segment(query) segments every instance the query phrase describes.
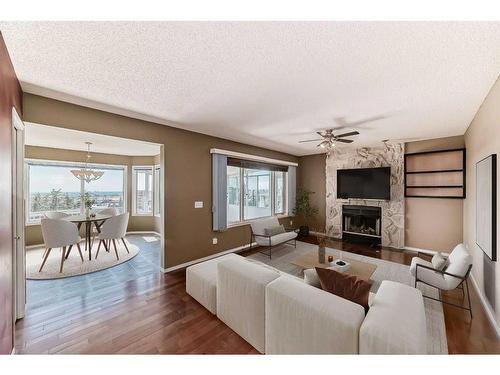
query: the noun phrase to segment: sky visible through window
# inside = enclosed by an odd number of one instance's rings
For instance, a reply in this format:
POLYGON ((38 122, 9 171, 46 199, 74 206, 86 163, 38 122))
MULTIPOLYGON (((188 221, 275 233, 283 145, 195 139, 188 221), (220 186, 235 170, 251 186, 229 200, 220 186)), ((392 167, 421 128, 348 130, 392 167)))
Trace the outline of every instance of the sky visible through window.
MULTIPOLYGON (((30 169, 30 188, 31 192, 47 193, 54 189, 60 189, 67 192, 80 192, 80 182, 71 174, 70 170, 75 169, 75 167, 33 166, 30 169)), ((108 191, 110 192, 123 190, 123 170, 117 170, 105 169, 103 177, 97 181, 93 181, 89 184, 86 184, 86 191, 108 191)))

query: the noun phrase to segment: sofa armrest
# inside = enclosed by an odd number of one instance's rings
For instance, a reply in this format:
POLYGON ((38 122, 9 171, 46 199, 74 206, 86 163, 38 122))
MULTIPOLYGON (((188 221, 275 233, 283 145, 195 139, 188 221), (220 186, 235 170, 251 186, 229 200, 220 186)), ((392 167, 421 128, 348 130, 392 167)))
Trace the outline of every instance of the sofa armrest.
POLYGON ((361 354, 427 354, 427 337, 425 311, 422 294, 418 289, 388 280, 382 282, 360 329, 359 346, 361 354))

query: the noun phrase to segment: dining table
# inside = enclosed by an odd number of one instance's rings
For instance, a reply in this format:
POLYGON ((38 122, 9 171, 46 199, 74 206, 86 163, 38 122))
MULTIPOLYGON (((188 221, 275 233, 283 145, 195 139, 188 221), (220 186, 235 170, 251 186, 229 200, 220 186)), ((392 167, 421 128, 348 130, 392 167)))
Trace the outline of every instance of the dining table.
POLYGON ((94 225, 98 233, 100 233, 100 229, 102 225, 105 221, 114 215, 110 215, 96 214, 94 216, 78 215, 72 215, 65 218, 64 219, 76 224, 79 230, 85 224, 85 251, 88 251, 89 256, 89 260, 91 260, 91 251, 92 245, 91 241, 92 229, 92 225, 94 225))

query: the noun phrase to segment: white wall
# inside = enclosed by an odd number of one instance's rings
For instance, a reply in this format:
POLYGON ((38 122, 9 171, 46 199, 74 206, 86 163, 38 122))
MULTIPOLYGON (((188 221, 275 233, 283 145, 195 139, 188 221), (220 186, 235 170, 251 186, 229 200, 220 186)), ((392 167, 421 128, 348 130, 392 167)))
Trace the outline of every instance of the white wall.
MULTIPOLYGON (((496 81, 465 134, 465 141, 467 152, 467 195, 464 205, 464 216, 463 227, 464 241, 474 260, 472 271, 473 277, 477 282, 481 292, 490 305, 496 320, 500 325, 500 262, 492 262, 475 243, 476 235, 475 225, 476 219, 476 188, 475 165, 478 161, 491 154, 500 154, 500 80, 496 81)), ((500 233, 500 219, 497 223, 497 233, 500 233)), ((500 188, 496 193, 500 199, 500 188)), ((498 214, 498 202, 497 204, 497 216, 498 214)))

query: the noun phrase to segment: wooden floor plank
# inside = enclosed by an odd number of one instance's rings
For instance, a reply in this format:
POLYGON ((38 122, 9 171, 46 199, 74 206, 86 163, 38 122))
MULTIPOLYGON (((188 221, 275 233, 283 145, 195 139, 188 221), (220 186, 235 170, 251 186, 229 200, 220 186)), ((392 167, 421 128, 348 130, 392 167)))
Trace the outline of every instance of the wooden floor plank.
MULTIPOLYGON (((258 354, 255 349, 185 292, 185 270, 180 270, 167 274, 157 272, 107 286, 97 290, 90 289, 84 296, 76 296, 69 292, 67 299, 60 295, 56 300, 46 299, 46 305, 40 302, 27 310, 25 318, 16 324, 16 353, 132 354, 258 354)), ((470 286, 474 316, 471 322, 467 312, 444 304, 444 311, 449 352, 453 354, 470 353, 500 353, 500 341, 491 325, 475 290, 470 286)), ((408 265, 416 253, 385 248, 375 249, 368 246, 332 240, 330 246, 342 250, 408 265)), ((444 294, 447 300, 464 303, 458 291, 444 294)), ((314 236, 301 239, 312 244, 318 241, 314 236)), ((259 250, 254 250, 241 253, 247 256, 259 250)), ((73 285, 84 285, 77 281, 72 281, 73 285)), ((44 301, 43 295, 39 301, 44 301)))

